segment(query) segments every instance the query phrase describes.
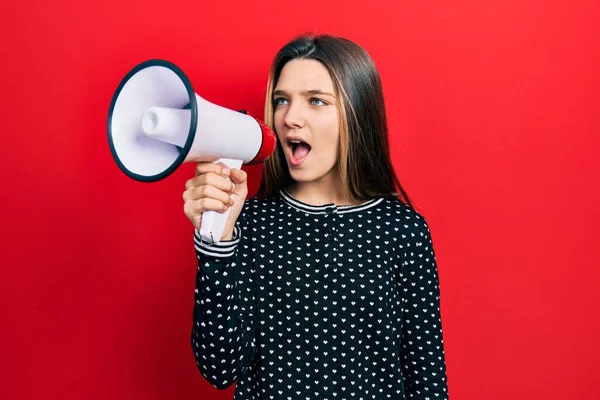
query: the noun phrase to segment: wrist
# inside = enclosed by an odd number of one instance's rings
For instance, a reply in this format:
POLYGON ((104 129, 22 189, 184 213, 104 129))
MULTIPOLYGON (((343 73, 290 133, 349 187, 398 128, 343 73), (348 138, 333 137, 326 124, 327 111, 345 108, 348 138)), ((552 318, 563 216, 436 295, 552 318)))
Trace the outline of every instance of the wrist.
POLYGON ((228 241, 232 240, 233 236, 233 231, 227 233, 222 236, 221 241, 228 241))

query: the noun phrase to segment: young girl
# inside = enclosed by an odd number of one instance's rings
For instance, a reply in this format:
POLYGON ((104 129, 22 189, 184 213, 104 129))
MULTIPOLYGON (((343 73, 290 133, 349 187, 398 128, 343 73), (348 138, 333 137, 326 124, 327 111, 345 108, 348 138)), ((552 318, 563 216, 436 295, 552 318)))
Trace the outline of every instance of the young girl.
POLYGON ((186 183, 184 211, 195 227, 195 242, 198 264, 191 344, 200 373, 216 388, 223 389, 236 382, 234 400, 267 399, 448 399, 436 261, 427 222, 412 206, 393 170, 388 145, 388 134, 382 89, 377 69, 366 51, 349 40, 324 35, 298 37, 278 52, 270 70, 264 120, 276 133, 278 141, 275 153, 265 162, 260 190, 255 198, 247 199, 246 172, 210 163, 198 163, 195 177, 186 183), (202 240, 198 231, 203 210, 225 211, 229 207, 231 211, 222 241, 211 244, 202 240))

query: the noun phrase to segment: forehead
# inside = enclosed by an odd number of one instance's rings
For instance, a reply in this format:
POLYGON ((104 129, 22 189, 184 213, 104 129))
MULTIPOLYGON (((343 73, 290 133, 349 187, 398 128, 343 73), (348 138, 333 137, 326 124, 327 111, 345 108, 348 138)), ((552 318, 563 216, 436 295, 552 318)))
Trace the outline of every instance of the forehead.
POLYGON ((325 66, 318 61, 309 59, 295 59, 286 63, 280 74, 276 89, 288 91, 319 90, 326 91, 334 93, 334 85, 329 73, 325 66))

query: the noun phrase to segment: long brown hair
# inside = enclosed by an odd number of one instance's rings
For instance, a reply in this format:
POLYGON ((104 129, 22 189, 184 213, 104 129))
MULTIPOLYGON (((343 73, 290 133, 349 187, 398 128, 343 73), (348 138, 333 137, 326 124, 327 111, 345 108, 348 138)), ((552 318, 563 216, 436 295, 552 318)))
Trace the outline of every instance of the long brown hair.
MULTIPOLYGON (((395 196, 407 205, 412 207, 411 201, 400 183, 392 165, 389 148, 387 123, 383 93, 379 73, 370 55, 361 47, 348 39, 326 35, 316 35, 308 34, 299 36, 281 48, 273 60, 269 74, 265 104, 264 122, 274 130, 273 116, 274 112, 273 93, 281 72, 286 63, 294 59, 310 59, 320 61, 329 71, 335 87, 340 118, 340 146, 337 164, 348 198, 354 201, 363 201, 382 196, 395 196)), ((288 169, 282 147, 278 140, 276 151, 265 161, 260 188, 257 194, 258 198, 267 198, 275 195, 279 190, 288 188, 293 182, 288 169)))

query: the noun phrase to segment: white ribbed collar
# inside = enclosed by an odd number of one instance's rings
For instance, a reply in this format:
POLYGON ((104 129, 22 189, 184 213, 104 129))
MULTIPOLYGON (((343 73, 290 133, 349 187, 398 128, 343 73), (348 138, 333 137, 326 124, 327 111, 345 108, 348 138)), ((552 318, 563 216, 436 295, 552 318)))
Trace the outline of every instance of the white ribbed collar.
POLYGON ((363 211, 375 206, 383 201, 383 198, 375 198, 356 205, 336 205, 332 203, 316 206, 305 203, 295 198, 286 190, 282 188, 279 192, 283 201, 287 204, 296 209, 311 214, 329 214, 335 212, 340 214, 363 211))

